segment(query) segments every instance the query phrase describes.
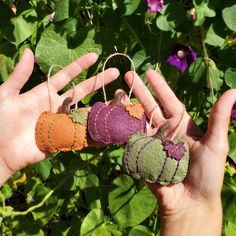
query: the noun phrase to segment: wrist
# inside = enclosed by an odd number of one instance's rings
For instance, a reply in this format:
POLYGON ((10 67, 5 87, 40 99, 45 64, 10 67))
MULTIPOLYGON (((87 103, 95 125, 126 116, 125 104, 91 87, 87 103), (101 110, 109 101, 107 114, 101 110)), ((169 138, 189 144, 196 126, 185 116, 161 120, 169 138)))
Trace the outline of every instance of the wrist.
POLYGON ((198 203, 197 202, 194 206, 183 209, 161 210, 161 236, 177 235, 182 236, 190 236, 188 235, 195 236, 201 235, 204 236, 221 236, 222 220, 222 210, 221 199, 220 197, 210 202, 198 203))
POLYGON ((4 160, 3 161, 0 157, 0 188, 13 174, 13 173, 8 167, 4 160))

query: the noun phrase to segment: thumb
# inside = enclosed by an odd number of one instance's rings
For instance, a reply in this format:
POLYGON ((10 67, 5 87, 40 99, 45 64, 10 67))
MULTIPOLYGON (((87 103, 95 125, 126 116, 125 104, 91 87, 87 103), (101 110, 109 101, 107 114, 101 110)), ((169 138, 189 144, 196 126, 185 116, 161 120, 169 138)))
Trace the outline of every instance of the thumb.
POLYGON ((236 101, 236 89, 230 89, 221 95, 219 99, 217 100, 212 109, 211 112, 209 119, 207 132, 203 139, 207 142, 209 146, 212 150, 216 150, 216 148, 219 150, 225 150, 223 149, 228 147, 224 144, 226 144, 228 139, 227 140, 228 134, 228 127, 230 119, 231 112, 233 106, 236 101))

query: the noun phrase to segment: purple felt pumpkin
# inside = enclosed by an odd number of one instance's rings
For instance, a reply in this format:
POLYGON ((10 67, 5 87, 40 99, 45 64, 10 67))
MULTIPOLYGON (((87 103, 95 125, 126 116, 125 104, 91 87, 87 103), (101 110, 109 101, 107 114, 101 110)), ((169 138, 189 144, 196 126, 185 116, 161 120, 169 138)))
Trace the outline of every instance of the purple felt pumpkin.
POLYGON ((133 133, 140 131, 145 132, 146 130, 146 122, 147 120, 144 111, 142 112, 140 117, 135 117, 133 114, 127 107, 130 106, 132 111, 138 110, 140 108, 140 104, 130 105, 126 106, 122 106, 102 103, 103 102, 96 102, 92 107, 89 113, 88 120, 88 132, 92 140, 105 144, 118 144, 116 145, 124 144, 133 133), (134 107, 137 106, 137 109, 134 107))

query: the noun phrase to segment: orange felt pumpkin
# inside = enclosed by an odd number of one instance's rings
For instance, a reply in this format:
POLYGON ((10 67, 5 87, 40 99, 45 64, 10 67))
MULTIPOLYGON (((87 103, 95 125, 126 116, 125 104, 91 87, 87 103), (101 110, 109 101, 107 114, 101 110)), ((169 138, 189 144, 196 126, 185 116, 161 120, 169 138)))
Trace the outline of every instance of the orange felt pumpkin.
MULTIPOLYGON (((86 133, 86 122, 80 122, 74 121, 71 114, 59 113, 54 113, 49 111, 45 111, 39 116, 36 126, 36 133, 35 135, 36 143, 40 150, 45 151, 49 151, 50 153, 54 153, 58 151, 80 150, 87 146, 86 133)), ((79 115, 79 108, 77 113, 79 115)))

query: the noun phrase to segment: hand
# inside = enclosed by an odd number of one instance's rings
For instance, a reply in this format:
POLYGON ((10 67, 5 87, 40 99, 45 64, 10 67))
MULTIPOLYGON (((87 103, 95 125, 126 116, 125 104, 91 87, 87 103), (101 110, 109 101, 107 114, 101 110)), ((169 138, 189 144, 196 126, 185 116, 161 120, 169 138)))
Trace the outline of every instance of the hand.
MULTIPOLYGON (((163 235, 184 235, 183 231, 175 229, 178 227, 187 227, 189 219, 199 219, 204 222, 198 225, 200 232, 196 230, 193 234, 189 230, 186 235, 214 235, 218 235, 221 227, 221 199, 220 195, 224 177, 225 163, 229 147, 227 138, 228 128, 232 106, 236 100, 236 89, 232 89, 224 93, 215 104, 211 112, 207 132, 203 135, 199 129, 186 111, 184 111, 183 119, 178 130, 177 136, 185 138, 190 148, 190 164, 187 177, 183 182, 175 185, 162 186, 159 184, 149 184, 150 189, 160 201, 162 220, 164 222, 162 231, 163 235), (218 222, 213 227, 214 232, 207 231, 210 227, 210 222, 214 222, 214 218, 218 222), (209 224, 204 229, 204 223, 209 224)), ((134 93, 143 106, 147 115, 150 117, 154 109, 156 110, 153 121, 156 127, 160 127, 163 123, 168 122, 170 132, 174 130, 181 118, 183 110, 183 105, 177 98, 164 79, 156 71, 150 70, 146 73, 147 80, 156 94, 168 117, 166 118, 150 92, 139 77, 135 74, 134 93)), ((133 72, 126 73, 126 80, 130 87, 133 80, 133 72)), ((191 221, 189 228, 195 229, 194 224, 198 224, 191 221)))
MULTIPOLYGON (((29 91, 22 94, 19 92, 29 78, 32 72, 34 64, 34 54, 28 49, 26 49, 20 61, 6 82, 0 86, 0 171, 0 185, 9 178, 12 174, 28 165, 44 160, 47 155, 38 149, 35 142, 35 128, 38 117, 44 111, 50 110, 50 107, 47 81, 40 84, 29 91)), ((64 68, 50 78, 51 89, 51 93, 54 109, 58 110, 65 98, 72 96, 73 93, 72 89, 59 96, 57 92, 63 88, 75 77, 95 63, 98 57, 98 55, 94 53, 88 53, 64 68)), ((77 100, 81 100, 89 94, 102 86, 102 74, 98 74, 98 75, 84 81, 75 87, 76 97, 77 100)), ((106 84, 116 79, 119 74, 118 70, 114 68, 110 68, 104 72, 104 80, 106 84)))

